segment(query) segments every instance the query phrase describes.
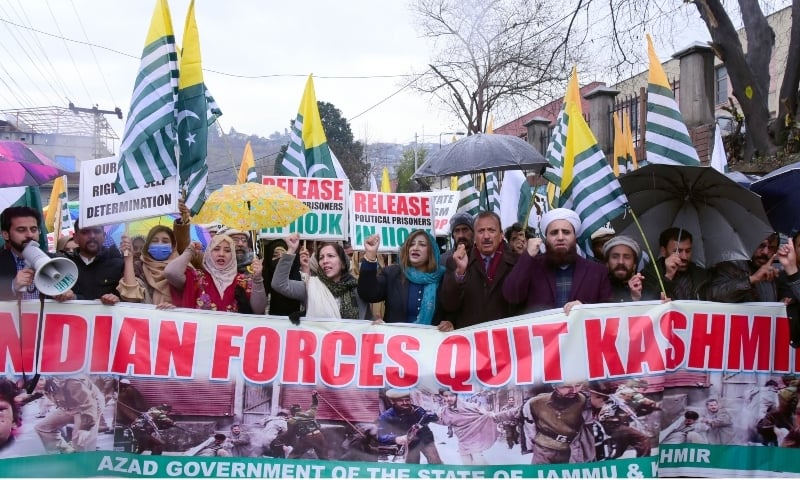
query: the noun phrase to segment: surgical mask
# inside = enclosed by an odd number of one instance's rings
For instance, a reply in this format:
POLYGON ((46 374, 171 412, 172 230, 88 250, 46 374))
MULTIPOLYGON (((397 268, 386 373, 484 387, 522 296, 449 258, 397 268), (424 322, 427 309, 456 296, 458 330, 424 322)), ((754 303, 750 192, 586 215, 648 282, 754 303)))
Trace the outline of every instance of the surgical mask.
POLYGON ((163 261, 169 258, 172 252, 172 244, 151 244, 148 248, 148 253, 154 260, 159 261, 163 261))

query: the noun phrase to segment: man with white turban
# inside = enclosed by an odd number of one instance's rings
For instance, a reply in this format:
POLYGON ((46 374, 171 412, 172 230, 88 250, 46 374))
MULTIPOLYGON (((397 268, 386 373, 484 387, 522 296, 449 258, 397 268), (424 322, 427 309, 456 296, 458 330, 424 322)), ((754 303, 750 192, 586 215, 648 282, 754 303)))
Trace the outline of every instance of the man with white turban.
POLYGON ((580 229, 581 223, 579 216, 574 211, 563 208, 558 208, 549 211, 542 216, 540 223, 540 230, 545 236, 543 253, 541 252, 542 240, 538 238, 529 239, 526 251, 521 254, 514 268, 503 285, 503 295, 509 303, 524 304, 527 312, 532 312, 561 307, 568 314, 573 306, 584 303, 597 303, 608 302, 613 296, 605 265, 589 261, 578 255, 577 248, 577 233, 580 229))

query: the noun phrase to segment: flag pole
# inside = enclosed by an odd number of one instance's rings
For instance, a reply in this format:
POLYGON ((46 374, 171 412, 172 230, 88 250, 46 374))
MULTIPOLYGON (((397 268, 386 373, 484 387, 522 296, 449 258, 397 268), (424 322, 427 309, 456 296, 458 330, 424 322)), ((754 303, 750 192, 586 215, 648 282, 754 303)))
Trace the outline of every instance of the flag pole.
POLYGON ((663 296, 667 299, 664 283, 657 265, 656 257, 654 255, 648 240, 644 233, 643 229, 633 209, 629 206, 628 208, 642 238, 649 256, 650 256, 663 296))

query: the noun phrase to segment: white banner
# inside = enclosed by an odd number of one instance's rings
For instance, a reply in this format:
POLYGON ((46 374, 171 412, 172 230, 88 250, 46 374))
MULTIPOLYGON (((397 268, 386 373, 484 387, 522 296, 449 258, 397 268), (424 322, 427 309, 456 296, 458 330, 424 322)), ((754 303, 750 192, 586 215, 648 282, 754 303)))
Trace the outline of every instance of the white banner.
POLYGON ((411 232, 418 229, 432 232, 434 224, 433 208, 430 193, 421 193, 413 194, 354 191, 351 194, 350 211, 351 239, 353 250, 364 250, 364 240, 372 234, 379 234, 381 238, 379 251, 386 252, 397 252, 411 232))
POLYGON ((176 177, 171 177, 122 194, 117 194, 114 185, 117 173, 118 156, 82 161, 80 169, 79 212, 79 226, 85 227, 120 223, 178 212, 178 189, 176 177))
POLYGON ((431 195, 431 200, 434 210, 435 224, 434 228, 435 236, 442 236, 446 237, 450 235, 450 230, 449 219, 457 213, 460 192, 449 190, 436 190, 431 195))
POLYGON ((259 236, 263 238, 283 238, 291 233, 298 233, 302 239, 319 240, 345 240, 348 230, 347 200, 349 189, 347 181, 342 179, 278 176, 262 176, 262 183, 266 185, 274 185, 282 188, 305 204, 311 210, 287 226, 267 229, 263 229, 259 236))

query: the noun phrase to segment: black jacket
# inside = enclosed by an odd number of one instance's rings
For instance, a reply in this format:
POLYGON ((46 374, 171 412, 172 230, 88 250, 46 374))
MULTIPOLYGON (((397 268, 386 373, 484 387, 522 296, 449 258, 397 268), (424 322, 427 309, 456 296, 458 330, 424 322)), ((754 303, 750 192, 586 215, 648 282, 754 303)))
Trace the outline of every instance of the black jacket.
POLYGON ((118 295, 117 286, 123 275, 124 262, 122 257, 117 249, 104 248, 90 264, 86 264, 80 257, 79 251, 65 256, 75 263, 78 269, 78 280, 72 290, 78 300, 96 300, 109 293, 118 295))
MULTIPOLYGON (((409 282, 405 277, 399 265, 395 264, 383 268, 380 272, 367 261, 363 260, 360 268, 358 282, 358 294, 365 302, 374 303, 385 301, 385 311, 383 320, 387 323, 406 323, 408 318, 407 311, 409 288, 409 282)), ((436 306, 432 320, 432 325, 438 325, 442 318, 442 310, 437 299, 436 306)))

